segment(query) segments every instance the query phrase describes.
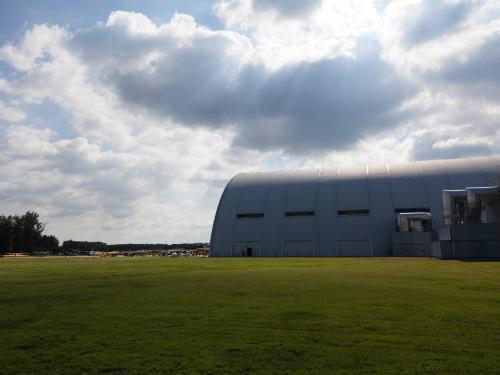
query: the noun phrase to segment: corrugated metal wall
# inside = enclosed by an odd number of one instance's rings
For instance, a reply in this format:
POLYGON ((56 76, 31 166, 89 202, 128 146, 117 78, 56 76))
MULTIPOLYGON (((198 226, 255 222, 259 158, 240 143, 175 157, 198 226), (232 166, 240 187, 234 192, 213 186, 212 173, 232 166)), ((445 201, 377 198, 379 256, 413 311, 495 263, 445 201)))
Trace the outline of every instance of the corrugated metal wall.
POLYGON ((228 184, 222 195, 214 221, 211 242, 211 256, 246 256, 250 253, 254 256, 384 256, 390 254, 391 236, 395 228, 395 211, 400 210, 418 208, 431 210, 433 217, 433 225, 435 229, 442 225, 442 211, 441 190, 446 189, 456 189, 468 186, 482 186, 496 183, 500 174, 500 157, 482 157, 476 158, 416 162, 393 165, 374 165, 316 170, 304 170, 242 174, 235 176, 228 184))

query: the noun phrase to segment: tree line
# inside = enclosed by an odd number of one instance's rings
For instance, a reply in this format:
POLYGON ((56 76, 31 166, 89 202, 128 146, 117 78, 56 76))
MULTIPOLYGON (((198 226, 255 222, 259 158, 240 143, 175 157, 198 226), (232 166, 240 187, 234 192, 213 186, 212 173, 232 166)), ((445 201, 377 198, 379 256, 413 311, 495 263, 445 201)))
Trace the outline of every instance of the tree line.
POLYGON ((63 250, 71 252, 86 253, 90 251, 117 251, 122 252, 126 251, 149 250, 166 250, 179 248, 188 249, 195 249, 203 247, 207 245, 206 243, 185 243, 175 244, 141 243, 115 244, 107 244, 103 242, 75 241, 73 240, 63 241, 63 250))
POLYGON ((201 248, 208 244, 202 243, 159 244, 144 243, 142 244, 109 244, 102 242, 80 241, 69 240, 65 241, 59 247, 59 240, 53 235, 47 235, 43 233, 45 229, 46 224, 41 222, 38 212, 28 211, 22 215, 0 215, 0 254, 16 252, 28 253, 41 252, 72 254, 87 254, 91 251, 117 251, 154 250, 165 250, 178 248, 191 249, 201 248))
POLYGON ((53 251, 58 249, 59 245, 59 241, 55 236, 43 234, 46 225, 40 221, 39 214, 28 210, 24 215, 10 215, 8 216, 0 215, 0 254, 15 252, 31 253, 41 251, 53 251))

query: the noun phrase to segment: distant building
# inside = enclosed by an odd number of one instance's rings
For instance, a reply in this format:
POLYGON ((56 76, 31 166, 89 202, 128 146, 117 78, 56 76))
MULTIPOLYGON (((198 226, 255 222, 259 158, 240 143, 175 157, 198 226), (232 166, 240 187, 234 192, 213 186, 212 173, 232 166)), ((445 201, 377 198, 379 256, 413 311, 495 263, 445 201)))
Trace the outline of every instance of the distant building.
POLYGON ((499 237, 500 197, 498 186, 500 182, 500 156, 426 161, 391 165, 379 164, 312 170, 301 170, 278 172, 246 173, 235 176, 227 185, 220 200, 212 229, 210 256, 305 256, 328 257, 355 256, 435 256, 444 258, 455 257, 500 257, 499 237))

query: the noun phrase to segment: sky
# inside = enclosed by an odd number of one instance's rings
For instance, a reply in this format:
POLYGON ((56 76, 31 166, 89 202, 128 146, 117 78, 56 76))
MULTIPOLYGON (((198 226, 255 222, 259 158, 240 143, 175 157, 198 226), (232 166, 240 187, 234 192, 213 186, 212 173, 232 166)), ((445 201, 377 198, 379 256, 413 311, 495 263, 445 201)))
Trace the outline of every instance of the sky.
POLYGON ((174 0, 104 0, 1 0, 0 13, 0 214, 16 214, 35 209, 47 224, 46 231, 63 240, 87 240, 114 243, 138 242, 161 243, 209 241, 212 222, 223 188, 233 175, 242 172, 306 168, 330 168, 345 164, 398 162, 500 154, 500 1, 312 0, 174 0))

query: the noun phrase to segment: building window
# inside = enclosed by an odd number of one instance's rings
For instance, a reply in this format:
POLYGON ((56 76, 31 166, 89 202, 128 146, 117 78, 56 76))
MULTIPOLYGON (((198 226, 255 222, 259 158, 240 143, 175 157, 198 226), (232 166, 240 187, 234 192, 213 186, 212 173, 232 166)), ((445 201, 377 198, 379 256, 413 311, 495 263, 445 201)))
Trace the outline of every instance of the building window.
POLYGON ((396 213, 404 213, 421 212, 430 212, 430 209, 428 208, 397 208, 393 211, 396 213))
POLYGON ((338 210, 337 213, 338 216, 350 216, 365 215, 369 215, 370 210, 368 209, 358 209, 356 210, 338 210))
POLYGON ((262 213, 239 213, 241 214, 237 214, 237 218, 260 218, 264 217, 264 214, 262 213))
POLYGON ((293 211, 291 212, 286 212, 285 215, 287 217, 301 217, 314 216, 314 211, 293 211))

